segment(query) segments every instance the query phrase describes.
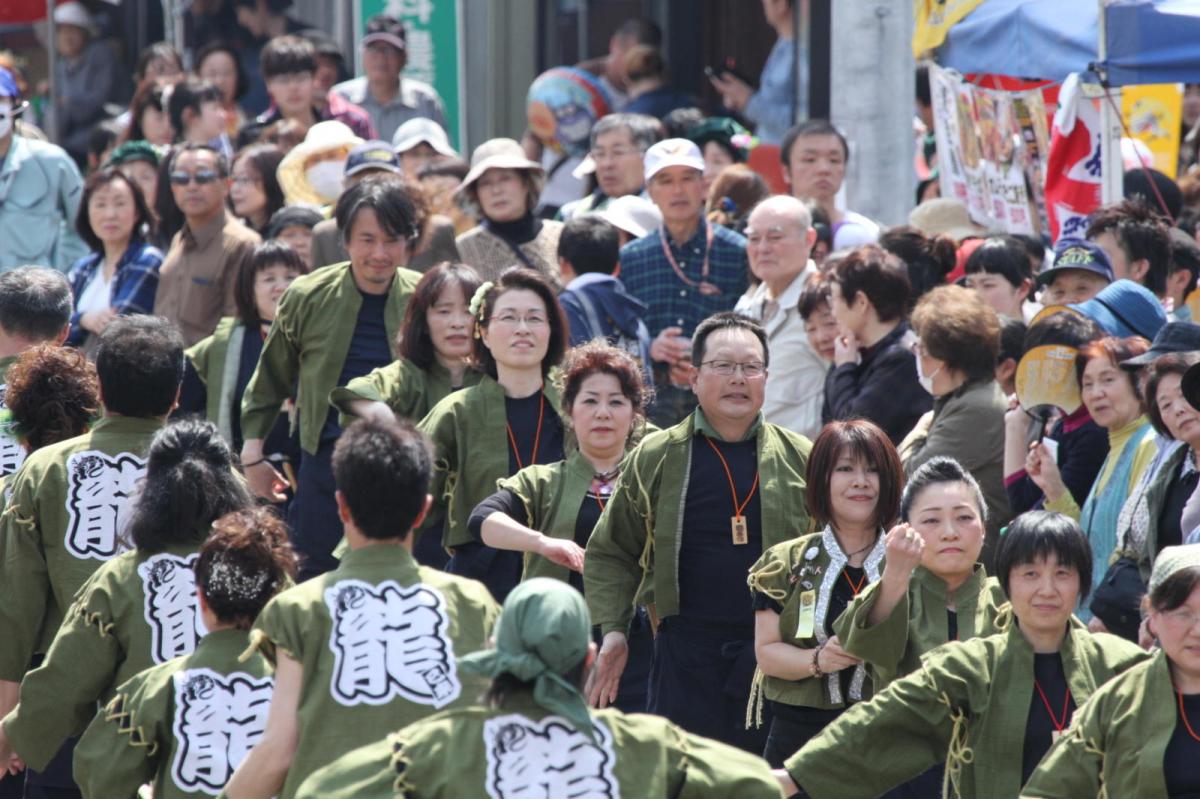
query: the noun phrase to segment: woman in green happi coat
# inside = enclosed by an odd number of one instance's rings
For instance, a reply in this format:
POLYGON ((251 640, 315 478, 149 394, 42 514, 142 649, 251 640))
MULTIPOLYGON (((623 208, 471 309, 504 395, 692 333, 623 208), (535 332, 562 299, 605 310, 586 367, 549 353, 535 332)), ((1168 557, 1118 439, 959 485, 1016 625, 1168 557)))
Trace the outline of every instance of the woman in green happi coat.
MULTIPOLYGON (((999 543, 996 568, 1011 605, 1001 619, 1002 632, 944 646, 926 656, 917 670, 891 683, 871 700, 851 708, 775 772, 786 794, 804 797, 850 799, 875 797, 945 761, 942 796, 964 799, 1005 799, 1016 796, 1051 746, 1067 728, 1073 711, 1109 680, 1149 657, 1137 646, 1107 633, 1091 633, 1072 614, 1089 589, 1093 566, 1091 548, 1078 523, 1063 514, 1034 510, 1014 520, 999 543)), ((1080 797, 1095 794, 1079 790, 1062 796, 1080 797)), ((1149 796, 1136 790, 1118 796, 1149 796)))
POLYGON ((551 284, 539 272, 515 266, 503 273, 495 283, 486 282, 474 293, 469 310, 477 322, 471 362, 484 374, 477 385, 446 397, 433 408, 417 427, 430 438, 435 450, 434 478, 430 488, 437 509, 445 512, 443 545, 454 553, 446 570, 482 581, 499 601, 520 581, 523 565, 518 553, 495 550, 473 539, 467 525, 474 506, 496 491, 496 483, 530 465, 555 463, 564 459, 563 432, 558 391, 548 376, 562 359, 568 341, 566 323, 551 284))
POLYGON ((120 686, 112 700, 97 714, 75 749, 74 776, 85 799, 136 796, 141 785, 151 783, 155 799, 197 799, 218 793, 264 729, 274 685, 271 665, 258 650, 242 658, 250 644, 250 627, 267 601, 290 583, 296 572, 296 559, 288 540, 287 527, 274 511, 262 507, 232 513, 217 520, 196 559, 195 576, 200 615, 207 631, 191 654, 145 670, 120 686))
POLYGON ((1160 646, 1151 659, 1108 683, 1077 711, 1070 728, 1050 751, 1022 791, 1020 796, 1041 799, 1074 799, 1078 797, 1158 797, 1186 799, 1200 795, 1200 544, 1164 548, 1154 563, 1147 599, 1149 629, 1160 646))

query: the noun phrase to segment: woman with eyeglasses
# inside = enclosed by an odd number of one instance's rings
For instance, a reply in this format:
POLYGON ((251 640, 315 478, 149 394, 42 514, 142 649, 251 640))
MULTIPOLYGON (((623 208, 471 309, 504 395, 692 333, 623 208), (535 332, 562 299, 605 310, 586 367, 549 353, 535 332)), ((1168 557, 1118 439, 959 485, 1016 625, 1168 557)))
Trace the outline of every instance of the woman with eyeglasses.
POLYGON ((477 320, 471 363, 484 374, 477 385, 450 395, 434 406, 417 427, 430 438, 436 452, 435 471, 430 492, 445 509, 443 545, 454 553, 446 570, 482 581, 500 602, 522 577, 522 559, 517 552, 496 550, 474 539, 468 527, 469 516, 479 502, 494 493, 497 480, 511 476, 531 464, 552 464, 564 458, 564 423, 560 415, 560 394, 548 377, 563 357, 568 338, 565 320, 551 284, 540 272, 514 266, 476 289, 468 310, 477 320))
POLYGON ((1148 624, 1159 645, 1152 658, 1109 682, 1076 711, 1072 724, 1034 772, 1020 796, 1041 799, 1073 799, 1084 796, 1133 797, 1162 797, 1184 799, 1200 795, 1200 660, 1200 544, 1164 548, 1155 562, 1144 607, 1148 610, 1148 624))
POLYGON ((248 146, 239 151, 232 160, 229 198, 232 211, 254 230, 265 237, 272 215, 285 205, 283 192, 277 177, 277 170, 284 154, 276 145, 262 144, 248 146))

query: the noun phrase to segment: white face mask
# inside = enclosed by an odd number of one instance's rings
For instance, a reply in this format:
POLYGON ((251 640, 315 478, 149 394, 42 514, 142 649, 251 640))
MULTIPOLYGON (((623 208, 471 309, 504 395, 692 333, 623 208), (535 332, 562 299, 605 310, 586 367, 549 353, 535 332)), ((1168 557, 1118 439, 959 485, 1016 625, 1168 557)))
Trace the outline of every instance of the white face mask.
POLYGON ((345 161, 323 161, 310 167, 306 171, 306 177, 311 187, 326 202, 332 202, 336 200, 342 191, 343 176, 345 168, 345 161))
POLYGON ((919 383, 926 392, 933 395, 933 379, 940 371, 942 367, 940 366, 931 374, 928 376, 923 375, 922 362, 920 351, 914 353, 916 362, 916 369, 919 383))
POLYGON ((12 130, 15 114, 14 116, 13 102, 9 99, 0 100, 0 138, 7 137, 12 130))

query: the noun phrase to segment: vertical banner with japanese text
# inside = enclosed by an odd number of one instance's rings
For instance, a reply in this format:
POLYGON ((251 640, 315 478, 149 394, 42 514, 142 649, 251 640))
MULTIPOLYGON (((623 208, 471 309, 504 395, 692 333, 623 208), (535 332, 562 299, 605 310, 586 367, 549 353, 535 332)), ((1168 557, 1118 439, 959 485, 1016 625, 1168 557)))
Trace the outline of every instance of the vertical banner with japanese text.
POLYGON ((1068 237, 1083 237, 1088 217, 1101 203, 1103 170, 1100 113, 1094 102, 1083 95, 1078 75, 1073 73, 1064 82, 1060 93, 1058 110, 1054 118, 1045 185, 1046 207, 1050 223, 1049 232, 1052 241, 1068 237))

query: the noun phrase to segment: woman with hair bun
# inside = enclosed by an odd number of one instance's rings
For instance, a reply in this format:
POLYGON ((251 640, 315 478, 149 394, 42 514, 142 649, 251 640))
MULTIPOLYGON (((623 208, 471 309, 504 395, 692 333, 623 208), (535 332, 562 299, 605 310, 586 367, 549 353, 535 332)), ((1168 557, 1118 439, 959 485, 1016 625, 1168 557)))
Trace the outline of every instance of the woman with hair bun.
POLYGON ((67 738, 81 733, 94 714, 96 702, 110 702, 117 686, 149 667, 192 652, 204 630, 196 610, 193 568, 200 547, 215 520, 228 513, 251 507, 252 501, 243 482, 232 469, 232 452, 213 423, 191 419, 175 422, 157 432, 150 446, 144 477, 124 531, 134 548, 103 563, 77 594, 40 667, 23 677, 19 703, 0 726, 0 762, 7 762, 13 750, 30 767, 41 771, 67 738))
POLYGON ((250 628, 266 602, 289 584, 296 572, 296 559, 288 540, 286 526, 273 511, 261 507, 233 512, 217 520, 195 559, 195 580, 201 619, 207 632, 191 654, 147 669, 121 685, 108 705, 98 713, 76 747, 74 775, 85 798, 134 796, 142 784, 152 783, 156 799, 171 799, 218 793, 264 729, 274 683, 270 664, 257 649, 244 662, 240 657, 250 644, 250 628))

